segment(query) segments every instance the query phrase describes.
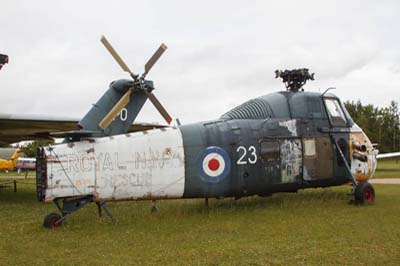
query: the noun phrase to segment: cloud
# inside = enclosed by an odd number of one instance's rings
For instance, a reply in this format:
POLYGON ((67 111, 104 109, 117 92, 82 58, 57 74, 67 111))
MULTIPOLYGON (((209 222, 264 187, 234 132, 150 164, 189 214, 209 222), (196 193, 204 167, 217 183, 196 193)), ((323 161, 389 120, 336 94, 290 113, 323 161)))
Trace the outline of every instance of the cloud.
MULTIPOLYGON (((338 88, 335 92, 345 100, 357 100, 381 106, 388 105, 392 99, 399 99, 400 39, 396 25, 400 25, 400 19, 397 14, 400 4, 396 1, 375 2, 371 1, 338 1, 332 2, 310 1, 283 1, 275 2, 253 1, 243 5, 243 1, 205 1, 197 2, 175 1, 161 2, 157 1, 70 1, 64 2, 44 1, 34 2, 5 1, 2 6, 0 52, 10 55, 10 63, 0 71, 0 86, 2 93, 0 100, 1 112, 82 116, 107 88, 109 83, 115 79, 128 77, 113 60, 98 40, 104 33, 130 67, 137 73, 141 73, 145 63, 161 42, 165 42, 169 48, 148 76, 156 85, 156 94, 172 115, 180 117, 182 121, 191 122, 216 118, 231 108, 252 98, 285 88, 280 81, 274 78, 274 70, 306 67, 316 74, 316 81, 308 83, 305 89, 317 91, 333 86, 338 88)), ((161 117, 149 103, 137 119, 163 122, 161 117)))

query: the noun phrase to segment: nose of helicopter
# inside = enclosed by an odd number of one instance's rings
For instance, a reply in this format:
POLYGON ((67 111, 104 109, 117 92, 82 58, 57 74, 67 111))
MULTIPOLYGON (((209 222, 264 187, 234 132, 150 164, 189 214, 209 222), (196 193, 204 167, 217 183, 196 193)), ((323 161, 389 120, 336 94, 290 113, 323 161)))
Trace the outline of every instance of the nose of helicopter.
POLYGON ((353 175, 358 182, 365 182, 372 178, 375 172, 377 165, 377 161, 376 156, 378 152, 372 145, 369 141, 365 141, 365 144, 361 144, 357 141, 352 142, 352 153, 351 170, 353 175))

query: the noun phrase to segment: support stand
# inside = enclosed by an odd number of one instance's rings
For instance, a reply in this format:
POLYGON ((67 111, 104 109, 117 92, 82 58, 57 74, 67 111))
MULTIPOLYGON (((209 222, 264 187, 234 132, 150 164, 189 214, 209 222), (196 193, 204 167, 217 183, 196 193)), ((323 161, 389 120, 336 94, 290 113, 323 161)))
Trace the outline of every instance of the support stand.
POLYGON ((338 150, 343 161, 351 177, 352 186, 352 190, 350 194, 351 195, 355 197, 349 201, 349 204, 362 205, 365 203, 373 203, 375 198, 375 192, 373 186, 368 182, 358 182, 352 173, 349 165, 340 147, 336 141, 332 138, 334 141, 335 145, 338 150))
MULTIPOLYGON (((61 214, 53 213, 50 214, 45 217, 43 225, 47 228, 52 228, 61 226, 62 222, 66 219, 68 215, 78 210, 89 203, 94 202, 95 198, 93 195, 84 195, 86 196, 81 196, 69 198, 57 198, 53 200, 58 209, 61 214)), ((103 216, 102 215, 102 209, 104 209, 108 217, 114 222, 113 216, 109 210, 106 206, 106 202, 103 200, 95 203, 98 205, 99 217, 103 216)))
POLYGON ((102 217, 102 209, 104 209, 108 217, 114 222, 114 219, 110 211, 106 205, 106 202, 104 200, 100 200, 102 201, 96 202, 96 204, 98 208, 99 217, 102 217))
POLYGON ((153 200, 152 201, 151 213, 156 213, 158 211, 156 206, 156 202, 157 201, 153 200))

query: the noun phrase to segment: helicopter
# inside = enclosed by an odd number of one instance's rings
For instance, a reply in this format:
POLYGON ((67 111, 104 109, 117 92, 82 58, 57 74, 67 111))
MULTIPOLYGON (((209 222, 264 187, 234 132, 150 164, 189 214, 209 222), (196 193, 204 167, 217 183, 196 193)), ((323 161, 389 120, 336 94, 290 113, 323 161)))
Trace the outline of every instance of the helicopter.
POLYGON ((322 93, 304 91, 303 87, 306 82, 315 78, 306 68, 274 72, 277 78, 281 78, 287 89, 250 100, 236 107, 214 120, 175 126, 161 126, 131 133, 129 129, 146 101, 151 101, 169 125, 173 120, 153 93, 154 83, 145 77, 167 48, 163 43, 145 65, 145 71, 141 76, 132 72, 107 39, 103 35, 101 41, 122 69, 130 75, 131 79, 118 80, 111 83, 107 91, 79 122, 77 130, 51 133, 51 137, 64 138, 63 143, 39 148, 36 160, 36 188, 38 201, 54 202, 60 213, 50 213, 44 219, 43 225, 47 228, 59 227, 68 216, 88 204, 93 202, 97 204, 100 217, 103 209, 112 220, 112 214, 106 205, 107 201, 152 200, 152 212, 156 211, 156 199, 204 198, 207 206, 209 197, 219 199, 230 197, 238 198, 256 195, 264 197, 279 192, 295 192, 301 189, 351 184, 352 201, 357 204, 373 203, 375 198, 374 188, 368 181, 375 173, 378 151, 362 130, 352 119, 340 99, 330 92, 331 87, 322 93))
POLYGON ((0 158, 0 171, 7 171, 5 172, 11 171, 17 167, 18 160, 20 160, 19 155, 21 152, 21 150, 20 149, 16 149, 9 160, 3 159, 0 158))

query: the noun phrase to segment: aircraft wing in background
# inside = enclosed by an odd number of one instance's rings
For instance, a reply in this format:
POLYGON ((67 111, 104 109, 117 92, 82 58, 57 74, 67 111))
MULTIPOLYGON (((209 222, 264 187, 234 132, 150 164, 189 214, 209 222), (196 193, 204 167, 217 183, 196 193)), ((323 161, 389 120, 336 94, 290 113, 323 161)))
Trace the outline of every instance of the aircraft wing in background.
MULTIPOLYGON (((44 115, 24 115, 4 114, 0 114, 0 146, 4 146, 21 141, 28 140, 36 140, 51 139, 50 134, 57 132, 79 130, 78 123, 81 119, 61 117, 55 117, 44 115)), ((166 127, 165 125, 154 124, 150 123, 133 123, 129 129, 129 132, 134 132, 166 127)))
POLYGON ((390 153, 378 154, 376 158, 379 159, 389 158, 396 157, 400 157, 400 152, 392 152, 394 153, 390 153))

